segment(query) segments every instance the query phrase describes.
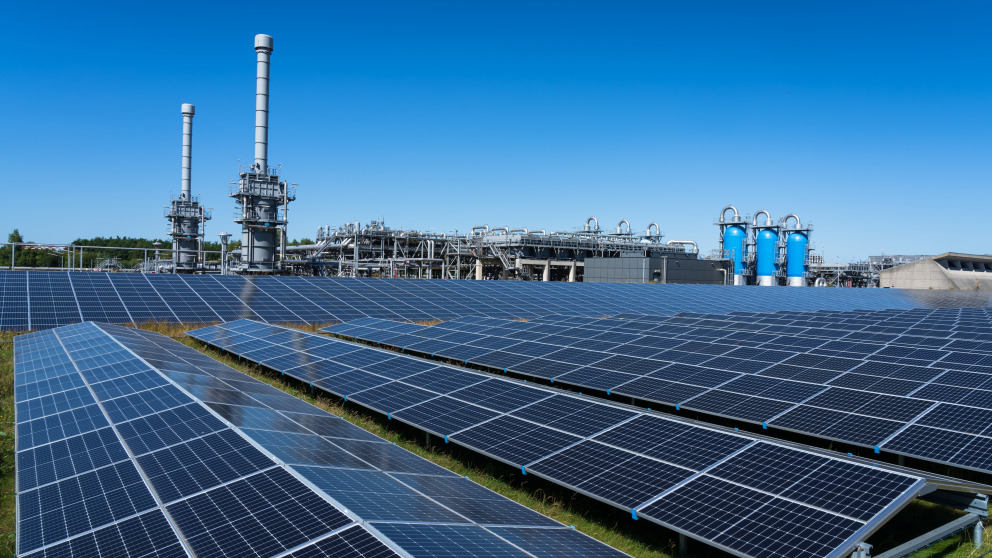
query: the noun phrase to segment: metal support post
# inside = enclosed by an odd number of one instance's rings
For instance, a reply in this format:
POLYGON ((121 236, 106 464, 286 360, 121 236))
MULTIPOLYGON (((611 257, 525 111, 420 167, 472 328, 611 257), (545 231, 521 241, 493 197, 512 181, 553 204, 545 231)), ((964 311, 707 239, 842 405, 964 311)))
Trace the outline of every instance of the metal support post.
POLYGON ((983 541, 983 530, 984 526, 982 521, 980 519, 974 526, 972 535, 973 539, 973 543, 976 548, 981 548, 983 541))
POLYGON ((687 553, 687 539, 686 535, 679 533, 678 537, 679 556, 685 556, 687 553))
POLYGON ((857 544, 858 545, 851 554, 849 558, 871 558, 871 552, 872 545, 862 542, 857 544))

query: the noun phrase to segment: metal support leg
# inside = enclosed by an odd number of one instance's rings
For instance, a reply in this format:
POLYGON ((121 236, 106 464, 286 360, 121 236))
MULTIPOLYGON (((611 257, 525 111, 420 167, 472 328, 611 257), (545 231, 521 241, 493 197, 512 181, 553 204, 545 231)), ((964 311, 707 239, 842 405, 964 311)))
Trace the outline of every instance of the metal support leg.
POLYGON ((687 537, 683 534, 678 534, 678 541, 679 555, 684 557, 687 553, 687 537))
POLYGON ((976 548, 981 548, 983 541, 983 522, 980 520, 974 525, 973 530, 973 543, 976 548))

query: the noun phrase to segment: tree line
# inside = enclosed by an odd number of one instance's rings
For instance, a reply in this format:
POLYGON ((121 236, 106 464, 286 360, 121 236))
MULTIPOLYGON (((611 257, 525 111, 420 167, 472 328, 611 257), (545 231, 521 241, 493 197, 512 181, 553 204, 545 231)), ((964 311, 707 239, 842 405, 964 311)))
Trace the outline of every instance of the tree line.
MULTIPOLYGON (((146 250, 149 260, 154 258, 155 242, 161 242, 161 258, 166 259, 171 257, 171 247, 172 243, 170 239, 152 239, 125 236, 105 237, 100 236, 86 239, 78 238, 69 243, 73 248, 75 264, 70 263, 70 249, 38 244, 25 239, 17 228, 8 235, 7 243, 17 243, 14 265, 18 267, 67 267, 78 266, 81 258, 83 267, 94 267, 104 260, 117 258, 117 264, 126 269, 134 267, 144 261, 146 250)), ((204 246, 206 262, 219 262, 221 246, 219 241, 205 241, 204 246)), ((0 247, 0 268, 9 268, 11 264, 12 247, 7 245, 0 247)), ((312 240, 305 238, 288 242, 289 245, 312 244, 312 240)), ((232 238, 228 245, 229 251, 240 248, 241 242, 232 238)))

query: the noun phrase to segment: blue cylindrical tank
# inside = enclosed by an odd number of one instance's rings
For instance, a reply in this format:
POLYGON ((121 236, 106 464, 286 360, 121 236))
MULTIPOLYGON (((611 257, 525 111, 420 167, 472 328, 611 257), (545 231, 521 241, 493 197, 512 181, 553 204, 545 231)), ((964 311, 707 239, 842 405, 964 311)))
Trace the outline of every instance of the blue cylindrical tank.
POLYGON ((757 276, 772 276, 776 275, 775 259, 776 259, 776 246, 778 238, 776 232, 772 229, 765 228, 757 232, 756 237, 756 256, 757 260, 756 267, 757 276))
POLYGON ((806 258, 808 243, 808 238, 805 234, 798 232, 793 232, 787 237, 786 252, 786 271, 788 277, 803 277, 805 270, 806 258))
POLYGON ((733 262, 733 273, 736 275, 744 275, 744 261, 745 241, 746 233, 742 227, 736 226, 729 226, 725 228, 723 239, 723 244, 724 250, 728 252, 733 262))

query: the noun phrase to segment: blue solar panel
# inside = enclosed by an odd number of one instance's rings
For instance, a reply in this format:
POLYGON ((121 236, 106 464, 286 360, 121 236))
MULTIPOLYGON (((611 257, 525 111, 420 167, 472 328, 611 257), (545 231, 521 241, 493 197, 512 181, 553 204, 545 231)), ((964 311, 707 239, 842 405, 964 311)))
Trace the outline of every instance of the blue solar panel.
MULTIPOLYGON (((450 281, 343 278, 223 276, 156 274, 142 275, 98 273, 0 270, 0 329, 48 328, 88 320, 115 323, 154 321, 165 322, 208 323, 246 318, 276 323, 318 324, 372 317, 413 321, 447 319, 476 314, 493 318, 532 318, 551 313, 594 316, 650 311, 662 315, 702 311, 724 312, 728 308, 757 311, 794 310, 840 310, 896 308, 989 307, 989 295, 975 292, 908 291, 891 289, 783 289, 733 288, 705 285, 636 285, 632 284, 450 281)), ((819 332, 823 327, 783 324, 767 331, 782 333, 819 332)), ((629 337, 611 333, 609 338, 628 342, 629 337)), ((554 333, 556 328, 543 328, 538 332, 554 333)), ((394 333, 410 333, 415 331, 399 328, 394 333)), ((906 358, 925 358, 924 352, 906 358)))
MULTIPOLYGON (((678 492, 691 500, 696 489, 718 482, 717 491, 729 498, 755 496, 755 515, 746 515, 742 507, 741 520, 764 526, 776 516, 780 524, 761 536, 783 537, 793 516, 819 528, 832 553, 857 542, 850 537, 883 520, 893 509, 890 504, 910 498, 926 483, 921 478, 827 457, 820 453, 796 450, 736 433, 723 432, 506 379, 448 366, 439 366, 418 375, 433 377, 424 390, 407 384, 416 374, 351 395, 335 391, 334 377, 313 384, 356 402, 481 453, 521 468, 523 474, 534 474, 727 549, 746 556, 758 551, 754 538, 739 530, 722 539, 702 525, 677 522, 659 512, 659 504, 678 492), (801 477, 771 485, 766 470, 789 472, 807 462, 813 465, 806 473, 817 481, 804 484, 801 477), (778 457, 774 465, 764 465, 748 458, 748 452, 766 448, 778 457), (846 502, 846 480, 856 479, 856 489, 864 495, 855 502, 846 502), (717 471, 748 472, 728 480, 715 478, 717 471)), ((411 541, 427 532, 451 539, 443 549, 424 543, 430 552, 479 553, 478 540, 459 529, 441 534, 437 529, 398 525, 387 537, 411 541)), ((383 367, 423 361, 369 348, 358 348, 350 354, 351 375, 380 376, 383 367)), ((193 336, 225 349, 217 330, 251 328, 262 346, 287 331, 276 327, 243 326, 235 323, 189 332, 193 336)), ((760 387, 763 392, 797 395, 778 379, 758 379, 750 388, 760 387)), ((739 406, 758 400, 783 403, 728 391, 723 393, 740 397, 739 406)), ((338 444, 368 463, 374 462, 358 448, 338 444)), ((694 367, 680 369, 688 377, 701 372, 694 367)), ((393 447, 351 441, 350 446, 393 447)), ((337 479, 350 474, 329 472, 323 476, 337 479)), ((379 462, 378 470, 400 471, 379 462)), ((713 504, 733 511, 731 503, 713 504)), ((381 477, 367 476, 378 484, 381 477)), ((401 490, 387 481, 393 492, 401 490)), ((390 475, 402 483, 402 475, 390 475)))
MULTIPOLYGON (((463 328, 473 328, 467 343, 494 346, 512 343, 475 361, 497 370, 547 379, 553 382, 717 416, 759 424, 774 431, 780 429, 921 458, 924 450, 914 453, 906 436, 894 441, 905 426, 924 419, 930 411, 952 404, 977 410, 992 410, 992 368, 978 364, 986 355, 890 344, 870 336, 857 341, 841 340, 886 319, 916 323, 921 318, 909 316, 915 312, 877 311, 869 313, 836 312, 757 314, 654 316, 626 315, 621 319, 585 319, 577 326, 571 317, 557 315, 527 322, 488 320, 497 327, 481 328, 474 322, 456 320, 418 329, 419 338, 448 340, 464 338, 463 328), (553 353, 520 351, 541 355, 527 360, 513 351, 515 347, 542 347, 546 338, 555 338, 557 345, 570 345, 553 353), (608 347, 589 350, 594 344, 606 342, 608 347), (670 347, 651 354, 646 348, 670 347), (968 370, 954 369, 950 366, 966 366, 968 370)), ((992 414, 980 423, 956 427, 945 420, 940 428, 959 433, 967 430, 975 444, 992 443, 992 414)), ((960 310, 922 310, 923 316, 948 316, 948 323, 989 323, 986 310, 974 309, 974 315, 966 318, 960 310)), ((927 459, 974 469, 974 452, 935 453, 926 449, 927 459)), ((431 356, 456 360, 461 345, 441 348, 431 356)), ((363 329, 375 333, 391 327, 386 320, 365 323, 363 329)), ((899 337, 902 343, 927 344, 925 336, 899 337)), ((948 336, 946 323, 939 327, 922 333, 948 336)), ((984 345, 969 344, 969 351, 979 351, 984 345)), ((976 327, 960 326, 963 334, 976 327)))
MULTIPOLYGON (((444 522, 473 527, 484 519, 487 524, 561 530, 563 526, 283 392, 243 375, 161 335, 122 327, 84 323, 15 338, 16 385, 37 387, 17 392, 18 552, 34 556, 80 556, 269 555, 287 552, 298 557, 330 552, 345 556, 393 557, 401 547, 374 529, 378 521, 444 522), (447 500, 438 485, 428 479, 458 480, 462 495, 447 500), (362 477, 382 479, 400 492, 367 490, 376 484, 358 482, 362 477), (235 394, 234 403, 204 402, 206 398, 229 399, 235 394), (304 475, 309 470, 319 471, 324 481, 304 475)), ((590 556, 609 547, 581 536, 590 556)), ((510 543, 499 540, 493 550, 517 551, 510 543)), ((279 337, 289 344, 302 341, 289 333, 279 337)))

